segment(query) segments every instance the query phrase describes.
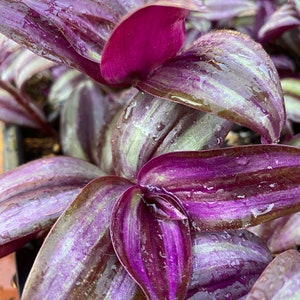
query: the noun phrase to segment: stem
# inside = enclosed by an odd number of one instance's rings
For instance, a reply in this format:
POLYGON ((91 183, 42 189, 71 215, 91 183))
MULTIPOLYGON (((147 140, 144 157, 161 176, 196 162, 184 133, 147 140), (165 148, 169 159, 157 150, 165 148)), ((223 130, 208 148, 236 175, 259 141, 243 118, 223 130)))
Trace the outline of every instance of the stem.
POLYGON ((25 96, 21 96, 18 92, 19 91, 10 84, 0 79, 0 88, 4 89, 6 91, 13 96, 16 101, 21 107, 27 111, 30 116, 32 116, 32 117, 35 122, 43 132, 49 135, 54 136, 56 135, 56 131, 44 120, 41 117, 30 105, 31 101, 27 99, 26 98, 25 96))

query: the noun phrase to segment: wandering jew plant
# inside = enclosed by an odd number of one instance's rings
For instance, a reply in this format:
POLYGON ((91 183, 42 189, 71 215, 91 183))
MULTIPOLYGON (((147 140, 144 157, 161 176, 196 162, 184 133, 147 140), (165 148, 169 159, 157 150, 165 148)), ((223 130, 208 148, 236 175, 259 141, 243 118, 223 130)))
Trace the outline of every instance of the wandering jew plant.
POLYGON ((300 289, 298 269, 299 254, 295 249, 299 243, 299 234, 289 230, 298 223, 300 206, 300 154, 298 129, 299 117, 299 35, 300 15, 298 1, 224 1, 144 1, 140 0, 34 1, 29 0, 15 1, 0 0, 1 31, 0 48, 0 117, 5 122, 34 128, 48 135, 58 136, 63 155, 36 159, 0 175, 0 256, 6 256, 34 239, 43 239, 43 244, 33 265, 22 294, 22 299, 265 299, 296 297, 300 289), (50 90, 40 89, 47 103, 47 110, 35 102, 27 87, 32 77, 41 74, 51 79, 50 90), (261 143, 228 147, 229 136, 245 128, 261 138, 261 143), (283 278, 288 279, 288 285, 279 285, 283 278), (272 289, 265 288, 269 282, 274 282, 272 289))

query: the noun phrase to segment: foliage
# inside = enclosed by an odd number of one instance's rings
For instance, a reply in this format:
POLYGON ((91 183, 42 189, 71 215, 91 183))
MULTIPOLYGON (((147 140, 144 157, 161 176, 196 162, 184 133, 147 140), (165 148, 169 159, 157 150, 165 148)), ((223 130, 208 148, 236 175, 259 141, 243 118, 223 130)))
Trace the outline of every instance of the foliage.
POLYGON ((44 241, 27 280, 22 299, 180 299, 245 299, 295 297, 300 290, 298 268, 300 254, 294 249, 299 243, 299 234, 291 229, 298 227, 300 202, 299 95, 299 51, 300 9, 298 1, 245 0, 215 1, 166 1, 118 0, 110 1, 30 0, 14 1, 0 0, 0 117, 5 123, 30 127, 59 139, 63 154, 53 157, 36 159, 0 175, 0 256, 18 249, 33 238, 42 237, 44 241), (228 135, 245 128, 261 138, 261 143, 228 147, 228 135), (27 87, 33 76, 46 76, 51 82, 50 89, 37 86, 45 101, 40 104, 27 87), (279 284, 283 279, 288 279, 288 285, 279 284), (266 289, 270 282, 274 283, 272 288, 266 289))

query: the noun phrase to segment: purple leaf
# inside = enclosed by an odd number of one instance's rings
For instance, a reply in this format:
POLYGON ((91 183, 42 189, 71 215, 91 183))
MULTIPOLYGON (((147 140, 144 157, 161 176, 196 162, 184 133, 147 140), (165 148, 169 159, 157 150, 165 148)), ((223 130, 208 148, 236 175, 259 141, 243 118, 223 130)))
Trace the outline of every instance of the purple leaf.
POLYGON ((142 186, 158 187, 166 190, 179 198, 190 219, 192 226, 200 230, 239 228, 258 224, 293 212, 297 212, 300 208, 300 148, 288 146, 274 145, 254 145, 195 152, 179 152, 164 154, 149 161, 140 171, 137 178, 138 183, 142 186))
POLYGON ((229 231, 210 233, 205 233, 193 232, 193 270, 188 293, 188 298, 195 299, 239 299, 249 291, 257 278, 272 259, 272 256, 269 250, 263 242, 253 234, 249 234, 246 230, 237 230, 233 231, 229 231))
POLYGON ((51 3, 45 7, 44 16, 36 11, 35 8, 41 8, 42 3, 35 1, 32 3, 34 7, 31 8, 24 4, 26 1, 15 1, 0 0, 0 15, 1 21, 0 28, 0 32, 18 43, 23 45, 30 50, 39 55, 59 63, 63 63, 69 66, 76 68, 92 77, 94 79, 103 83, 103 79, 100 73, 98 63, 85 58, 76 52, 69 41, 66 38, 57 26, 50 21, 49 17, 51 13, 51 3))
POLYGON ((8 38, 2 34, 0 34, 0 72, 2 75, 2 65, 5 60, 11 55, 18 50, 21 46, 8 38))
POLYGON ((274 253, 279 253, 289 249, 292 249, 300 245, 300 235, 298 229, 300 225, 300 212, 294 214, 288 215, 253 227, 247 228, 258 236, 267 244, 269 249, 274 253))
POLYGON ((51 1, 43 0, 37 2, 33 0, 23 0, 22 2, 49 21, 60 31, 75 50, 79 54, 83 57, 96 62, 100 62, 100 57, 104 46, 113 28, 120 17, 115 9, 106 4, 105 1, 99 1, 89 0, 84 2, 76 0, 51 1))
MULTIPOLYGON (((102 152, 103 147, 107 152, 111 154, 104 146, 110 139, 108 136, 109 128, 115 117, 121 109, 122 105, 106 96, 98 83, 97 83, 87 78, 77 82, 76 86, 73 85, 73 90, 65 103, 61 112, 61 123, 60 138, 63 152, 68 155, 86 160, 98 165, 102 164, 101 163, 98 151, 102 152)), ((108 155, 104 158, 108 159, 108 155)))
POLYGON ((76 70, 66 68, 63 73, 58 75, 51 86, 49 92, 48 98, 47 100, 52 107, 57 110, 68 99, 76 86, 80 84, 80 82, 81 82, 87 79, 87 77, 82 73, 76 70))
POLYGON ((300 275, 299 271, 300 265, 300 254, 295 250, 288 250, 276 256, 273 261, 269 264, 261 275, 256 282, 251 290, 247 295, 246 300, 267 299, 298 299, 300 294, 300 275))
POLYGON ((187 105, 197 109, 209 112, 247 127, 258 133, 268 142, 277 142, 285 122, 285 113, 283 103, 283 95, 277 72, 270 58, 260 45, 245 35, 237 32, 224 30, 212 32, 202 36, 195 42, 193 46, 155 71, 148 79, 138 84, 139 88, 153 95, 187 105))
POLYGON ((291 1, 285 3, 281 6, 272 14, 264 25, 259 29, 258 36, 261 42, 266 42, 276 38, 286 31, 296 27, 300 25, 300 12, 297 11, 295 3, 291 1))
POLYGON ((257 9, 257 4, 252 0, 227 0, 226 2, 222 0, 205 0, 205 11, 201 12, 197 12, 197 16, 211 20, 219 20, 232 18, 244 13, 254 13, 257 9))
MULTIPOLYGON (((0 88, 0 119, 4 122, 9 124, 13 124, 22 126, 26 126, 34 128, 40 128, 39 124, 33 119, 31 114, 30 114, 21 106, 15 101, 15 97, 10 93, 1 88, 1 85, 0 88)), ((11 87, 18 95, 22 100, 23 98, 16 90, 11 87)))
POLYGON ((11 171, 6 172, 0 175, 0 256, 3 256, 16 249, 22 241, 37 234, 42 231, 49 230, 61 213, 77 195, 85 184, 96 177, 103 175, 103 172, 95 166, 81 160, 69 157, 54 157, 52 158, 44 158, 33 161, 23 165, 11 171))
POLYGON ((75 200, 61 216, 47 237, 37 257, 27 281, 23 294, 23 299, 56 299, 58 294, 61 299, 113 299, 120 300, 133 298, 139 288, 122 267, 114 253, 109 234, 109 226, 112 207, 118 198, 131 184, 125 179, 109 176, 96 179, 88 184, 82 191, 75 200))
POLYGON ((135 178, 138 171, 149 159, 163 153, 181 150, 199 150, 205 148, 211 148, 220 146, 231 127, 231 123, 221 118, 202 112, 196 110, 186 106, 154 97, 146 93, 137 92, 128 105, 124 110, 115 127, 113 134, 113 154, 115 165, 115 169, 117 174, 126 178, 135 178))
MULTIPOLYGON (((122 194, 114 208, 111 219, 111 236, 114 248, 119 259, 129 274, 135 279, 149 299, 184 299, 191 274, 191 244, 189 228, 186 218, 183 211, 178 215, 177 220, 171 219, 167 220, 158 218, 156 210, 161 208, 161 202, 164 200, 162 194, 155 200, 155 193, 152 194, 152 199, 148 199, 149 195, 143 195, 143 191, 138 187, 132 187, 122 194)), ((164 206, 165 212, 169 211, 167 206, 164 206)), ((169 208, 174 213, 174 209, 169 208)), ((165 195, 168 198, 172 196, 165 195)))
POLYGON ((178 51, 183 45, 185 36, 185 18, 188 12, 187 10, 175 7, 165 6, 150 5, 135 11, 122 20, 114 30, 104 48, 100 63, 101 73, 105 80, 110 84, 128 84, 145 79, 153 70, 167 60, 175 56, 178 51))
POLYGON ((15 77, 14 79, 16 86, 19 90, 23 91, 24 84, 32 77, 37 74, 43 71, 49 70, 57 64, 49 60, 43 58, 39 56, 24 48, 22 49, 17 57, 15 57, 14 63, 16 63, 12 67, 15 73, 15 77))
POLYGON ((45 116, 42 110, 37 106, 23 93, 15 88, 14 85, 4 81, 0 79, 0 119, 6 123, 18 125, 23 126, 27 126, 39 129, 43 131, 47 134, 53 134, 53 129, 48 124, 45 116))

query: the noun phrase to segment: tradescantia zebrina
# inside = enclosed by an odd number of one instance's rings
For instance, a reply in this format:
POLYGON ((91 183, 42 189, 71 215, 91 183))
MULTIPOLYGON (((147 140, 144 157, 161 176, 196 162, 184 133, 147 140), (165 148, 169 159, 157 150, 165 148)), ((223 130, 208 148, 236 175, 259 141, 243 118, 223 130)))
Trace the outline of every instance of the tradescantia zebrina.
MULTIPOLYGON (((72 133, 80 154, 105 167, 106 174, 94 166, 76 159, 55 158, 45 161, 39 159, 0 177, 4 184, 6 177, 24 179, 19 186, 12 179, 4 186, 0 206, 4 224, 12 225, 1 232, 3 255, 35 236, 50 231, 30 273, 22 299, 143 299, 237 299, 246 295, 257 278, 272 259, 269 249, 255 236, 243 228, 277 218, 299 210, 300 156, 299 148, 279 145, 260 145, 221 149, 209 149, 221 146, 232 123, 237 123, 251 129, 260 135, 264 143, 277 143, 286 123, 282 89, 277 71, 271 59, 261 45, 246 34, 231 30, 212 30, 185 44, 185 30, 190 12, 199 13, 198 17, 216 22, 224 17, 232 18, 251 10, 262 9, 261 2, 233 0, 222 9, 221 1, 97 1, 43 0, 38 2, 30 0, 14 1, 0 0, 1 32, 41 56, 76 69, 90 76, 94 82, 80 76, 67 84, 70 97, 63 122, 74 120, 75 125, 81 124, 80 130, 72 133), (112 133, 107 134, 104 122, 95 119, 102 106, 98 98, 103 93, 108 95, 107 100, 115 92, 131 86, 139 90, 131 101, 121 101, 115 112, 121 116, 116 123, 109 105, 102 111, 102 116, 107 117, 112 133), (9 230, 22 228, 25 223, 28 230, 14 235, 9 230), (103 144, 110 151, 104 156, 102 149, 90 149, 103 144), (85 106, 83 95, 91 97, 85 106), (103 135, 105 142, 98 140, 103 135), (36 172, 28 172, 32 167, 36 172)), ((72 143, 64 144, 64 150, 72 154, 72 143)), ((67 123, 64 137, 75 127, 67 123)), ((3 90, 10 91, 1 80, 3 90)))
MULTIPOLYGON (((40 1, 38 5, 32 0, 14 1, 0 0, 1 18, 0 32, 22 44, 36 53, 50 59, 78 69, 105 85, 112 87, 121 87, 133 85, 146 92, 165 99, 178 102, 197 109, 214 114, 247 127, 259 133, 264 141, 268 143, 277 142, 285 122, 285 113, 283 105, 283 96, 277 73, 272 61, 261 46, 246 35, 235 31, 213 31, 195 40, 193 46, 182 49, 185 39, 185 24, 188 13, 194 11, 209 15, 215 10, 216 18, 221 10, 219 6, 199 1, 133 1, 130 4, 126 1, 89 1, 85 3, 70 1, 40 1)), ((237 13, 246 9, 247 5, 236 1, 237 13)), ((232 18, 232 12, 227 11, 232 18)))
POLYGON ((119 176, 104 176, 90 182, 61 216, 50 232, 35 262, 25 288, 23 299, 38 299, 42 294, 45 299, 50 299, 56 294, 61 295, 61 299, 78 299, 85 296, 91 299, 135 299, 134 295, 142 293, 149 299, 183 299, 197 293, 211 297, 218 293, 223 296, 227 293, 235 293, 237 284, 244 286, 237 295, 240 297, 246 294, 262 270, 271 260, 270 252, 256 237, 242 232, 232 230, 246 227, 279 217, 298 210, 300 205, 300 149, 295 147, 276 145, 257 145, 232 148, 198 151, 172 152, 155 157, 142 166, 135 180, 129 180, 119 176), (211 264, 207 275, 211 280, 195 282, 193 278, 200 276, 202 268, 207 268, 200 262, 211 256, 211 264), (221 260, 224 255, 228 257, 229 250, 241 252, 234 261, 224 259, 224 268, 221 260), (217 252, 219 258, 216 262, 213 257, 217 252))

